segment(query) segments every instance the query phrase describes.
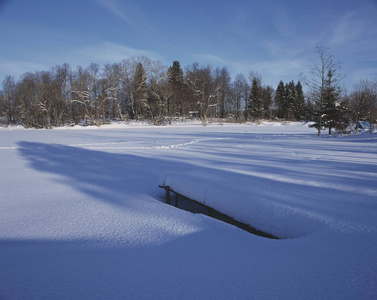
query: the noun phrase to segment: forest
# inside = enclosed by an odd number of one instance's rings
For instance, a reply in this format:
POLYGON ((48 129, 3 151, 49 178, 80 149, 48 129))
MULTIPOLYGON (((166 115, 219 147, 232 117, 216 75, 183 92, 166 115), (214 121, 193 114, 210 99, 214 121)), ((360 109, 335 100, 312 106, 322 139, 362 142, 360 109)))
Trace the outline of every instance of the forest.
POLYGON ((261 74, 251 71, 247 79, 243 74, 237 74, 233 79, 228 69, 224 67, 200 66, 196 63, 185 67, 181 66, 179 61, 174 61, 171 66, 166 66, 160 61, 155 61, 143 56, 125 59, 118 63, 101 65, 92 62, 86 69, 79 66, 73 71, 69 64, 57 65, 48 71, 24 73, 18 80, 11 76, 5 76, 0 93, 0 116, 2 124, 17 124, 29 128, 50 128, 68 125, 93 125, 98 126, 117 120, 141 120, 150 122, 156 125, 169 124, 176 119, 197 118, 205 121, 212 118, 226 119, 231 122, 242 122, 247 121, 258 122, 262 120, 313 121, 319 136, 322 129, 328 129, 330 135, 334 131, 345 133, 351 124, 357 124, 361 121, 368 121, 372 125, 377 117, 377 81, 373 79, 364 79, 355 84, 351 92, 345 90, 341 84, 343 77, 340 64, 333 61, 334 57, 322 48, 317 48, 318 61, 313 63, 312 68, 301 74, 298 82, 279 82, 276 87, 263 84, 261 74), (305 94, 303 86, 307 88, 305 94))

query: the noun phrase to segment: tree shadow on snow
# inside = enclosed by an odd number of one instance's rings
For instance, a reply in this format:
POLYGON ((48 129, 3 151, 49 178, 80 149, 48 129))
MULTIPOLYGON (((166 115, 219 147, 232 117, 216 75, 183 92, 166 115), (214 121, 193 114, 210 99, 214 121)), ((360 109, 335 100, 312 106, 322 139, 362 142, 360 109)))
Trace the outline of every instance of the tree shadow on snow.
POLYGON ((178 168, 183 171, 188 171, 191 167, 183 162, 178 165, 162 159, 135 155, 131 154, 121 154, 56 144, 49 144, 30 142, 19 142, 19 152, 26 158, 34 169, 40 171, 50 173, 61 177, 57 180, 94 198, 100 200, 114 204, 121 205, 124 201, 125 196, 133 196, 150 195, 154 197, 160 197, 164 194, 158 187, 159 179, 164 170, 178 168))
MULTIPOLYGON (((348 191, 340 188, 345 185, 369 188, 374 178, 355 181, 354 177, 338 177, 342 172, 348 169, 353 170, 358 163, 332 163, 325 161, 310 162, 297 160, 294 164, 301 164, 314 170, 318 167, 322 167, 337 169, 338 173, 330 175, 325 178, 321 172, 308 174, 305 167, 301 172, 297 165, 294 169, 288 168, 293 161, 280 158, 276 161, 270 159, 271 164, 260 165, 251 162, 245 157, 236 163, 231 160, 226 170, 217 168, 227 164, 226 155, 234 156, 234 152, 222 155, 215 151, 205 158, 196 157, 192 162, 189 155, 181 159, 170 157, 168 153, 164 152, 161 158, 151 156, 158 155, 158 151, 152 154, 120 154, 62 145, 30 142, 19 142, 20 152, 30 163, 34 169, 60 176, 60 180, 69 186, 89 195, 94 199, 116 205, 124 206, 127 196, 141 200, 147 196, 164 201, 164 192, 158 188, 160 177, 166 173, 181 174, 198 174, 207 179, 209 184, 214 183, 219 178, 218 186, 234 186, 237 193, 237 186, 253 186, 251 198, 265 199, 279 202, 280 195, 284 195, 286 199, 292 199, 293 203, 300 198, 313 198, 313 201, 306 201, 308 205, 315 205, 319 200, 324 201, 328 198, 349 199, 348 191), (256 175, 259 173, 277 175, 277 179, 256 175), (237 170, 252 170, 255 175, 239 173, 237 170), (280 181, 281 178, 303 179, 298 182, 296 180, 280 181), (317 185, 306 185, 305 181, 317 182, 317 185), (232 165, 237 165, 235 171, 232 165), (200 160, 205 160, 201 165, 200 160), (323 184, 328 182, 333 185, 323 184)), ((355 196, 360 198, 360 205, 368 207, 372 205, 370 197, 363 195, 361 189, 360 193, 355 190, 355 196)), ((205 152, 201 146, 198 150, 190 149, 190 152, 205 152)), ((268 156, 261 159, 268 161, 268 156)), ((363 168, 371 169, 369 165, 363 168)))

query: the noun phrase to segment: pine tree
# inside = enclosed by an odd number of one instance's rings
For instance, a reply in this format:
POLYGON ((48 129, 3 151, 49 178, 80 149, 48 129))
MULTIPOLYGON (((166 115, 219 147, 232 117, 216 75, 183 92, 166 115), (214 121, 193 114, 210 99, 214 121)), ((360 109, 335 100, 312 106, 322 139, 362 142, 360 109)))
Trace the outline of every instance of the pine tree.
POLYGON ((338 112, 335 125, 335 129, 344 133, 349 126, 351 120, 349 116, 352 112, 353 111, 348 108, 349 104, 347 100, 348 99, 343 99, 343 100, 337 103, 337 112, 338 112))
POLYGON ((305 119, 305 99, 302 86, 300 81, 299 80, 295 87, 296 91, 296 98, 294 104, 294 115, 296 120, 301 120, 305 119))
POLYGON ((294 104, 296 100, 297 96, 297 94, 295 86, 294 81, 289 82, 291 83, 286 84, 285 89, 285 103, 284 101, 285 109, 285 113, 284 118, 288 120, 293 120, 294 116, 294 104))
POLYGON ((277 117, 282 119, 283 117, 284 119, 285 111, 285 86, 282 80, 281 80, 278 85, 275 96, 275 104, 277 105, 278 109, 278 113, 277 117))
POLYGON ((179 61, 174 61, 172 66, 170 68, 169 66, 168 75, 169 83, 176 84, 182 84, 183 82, 183 72, 180 65, 179 61))
POLYGON ((328 126, 330 133, 332 125, 328 120, 324 120, 328 123, 325 126, 323 119, 325 115, 331 111, 335 104, 335 99, 333 104, 331 104, 332 99, 339 90, 339 83, 343 78, 340 73, 341 65, 334 63, 332 55, 327 55, 326 50, 318 47, 317 52, 319 56, 319 63, 315 63, 310 72, 311 77, 306 77, 305 75, 301 75, 303 82, 307 85, 311 92, 313 99, 313 114, 317 122, 311 126, 318 128, 318 136, 320 136, 322 128, 328 126))
POLYGON ((265 118, 269 118, 270 122, 272 119, 272 114, 274 106, 273 99, 273 95, 274 89, 270 86, 267 85, 267 86, 262 87, 262 100, 265 114, 265 118))
POLYGON ((249 98, 249 114, 253 119, 253 120, 257 121, 263 118, 264 112, 264 110, 262 98, 262 89, 260 81, 256 78, 253 78, 251 92, 249 98))
POLYGON ((167 111, 169 118, 169 123, 171 122, 172 114, 172 112, 175 106, 178 106, 180 114, 183 118, 183 113, 184 107, 182 89, 183 91, 183 72, 180 65, 179 61, 174 61, 172 66, 168 68, 168 78, 172 95, 171 100, 172 98, 172 104, 169 100, 168 103, 167 111))
POLYGON ((133 112, 136 120, 138 120, 139 111, 142 109, 142 104, 146 87, 146 74, 143 66, 141 62, 139 62, 136 67, 133 78, 133 96, 134 100, 133 105, 133 112))
POLYGON ((325 84, 324 94, 323 117, 322 119, 324 127, 329 129, 329 136, 332 132, 332 128, 337 127, 339 122, 341 118, 341 112, 338 101, 338 98, 340 94, 340 89, 335 86, 333 80, 333 75, 332 70, 329 70, 327 76, 325 84))

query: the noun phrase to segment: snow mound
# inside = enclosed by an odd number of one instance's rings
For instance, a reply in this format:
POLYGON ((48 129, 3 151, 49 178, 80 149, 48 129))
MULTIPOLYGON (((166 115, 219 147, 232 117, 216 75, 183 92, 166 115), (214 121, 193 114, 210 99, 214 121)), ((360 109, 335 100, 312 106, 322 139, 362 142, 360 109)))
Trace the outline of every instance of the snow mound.
MULTIPOLYGON (((268 182, 258 182, 258 189, 265 192, 261 193, 249 182, 234 182, 228 178, 216 174, 196 173, 185 174, 177 173, 166 174, 160 178, 160 186, 168 186, 174 191, 215 209, 235 219, 267 233, 283 238, 301 237, 315 232, 324 228, 345 231, 352 231, 359 230, 377 233, 377 227, 373 220, 375 215, 355 206, 353 213, 350 213, 349 206, 338 202, 334 202, 329 199, 322 199, 313 204, 309 199, 301 198, 294 199, 268 187, 268 182)), ((306 188, 301 186, 296 194, 306 188)))

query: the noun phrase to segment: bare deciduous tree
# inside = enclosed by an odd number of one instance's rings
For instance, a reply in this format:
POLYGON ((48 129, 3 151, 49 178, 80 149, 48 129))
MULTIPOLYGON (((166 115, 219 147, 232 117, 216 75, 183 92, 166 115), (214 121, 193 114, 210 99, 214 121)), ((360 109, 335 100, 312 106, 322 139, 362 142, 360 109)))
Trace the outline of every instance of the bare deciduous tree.
POLYGON ((249 89, 247 81, 244 75, 242 73, 237 75, 233 84, 233 97, 235 109, 235 116, 236 120, 241 118, 242 106, 246 107, 245 106, 245 102, 247 104, 248 95, 247 90, 249 89))
POLYGON ((370 121, 370 134, 372 126, 373 119, 376 115, 377 103, 377 81, 367 80, 362 79, 354 86, 354 90, 350 98, 350 106, 353 112, 356 125, 356 131, 358 134, 358 125, 359 121, 370 121))
POLYGON ((8 122, 8 124, 13 124, 15 121, 14 115, 15 113, 15 82, 14 77, 7 75, 3 81, 3 87, 4 107, 6 111, 5 112, 8 122))

